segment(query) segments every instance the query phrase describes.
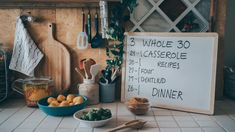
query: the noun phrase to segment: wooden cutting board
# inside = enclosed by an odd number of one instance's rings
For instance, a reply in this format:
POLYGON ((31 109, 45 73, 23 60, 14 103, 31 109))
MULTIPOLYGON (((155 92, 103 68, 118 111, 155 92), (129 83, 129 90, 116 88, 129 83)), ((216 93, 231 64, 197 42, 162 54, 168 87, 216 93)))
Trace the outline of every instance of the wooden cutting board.
POLYGON ((51 76, 55 83, 56 92, 59 93, 63 93, 67 91, 70 86, 71 82, 71 63, 70 54, 67 48, 61 43, 56 40, 54 35, 55 31, 55 24, 53 23, 49 23, 48 26, 48 41, 45 43, 40 44, 39 47, 42 51, 44 53, 44 57, 38 69, 38 72, 39 76, 51 76))

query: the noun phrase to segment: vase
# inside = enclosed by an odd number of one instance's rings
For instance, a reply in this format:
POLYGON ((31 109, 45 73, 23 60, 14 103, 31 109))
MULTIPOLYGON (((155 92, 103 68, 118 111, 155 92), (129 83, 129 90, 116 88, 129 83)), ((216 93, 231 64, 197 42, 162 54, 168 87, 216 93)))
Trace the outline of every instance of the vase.
POLYGON ((116 82, 111 83, 107 84, 105 83, 99 82, 100 96, 100 102, 107 103, 114 102, 115 100, 115 94, 116 86, 116 82))
POLYGON ((87 97, 88 99, 88 105, 94 105, 99 103, 99 86, 96 82, 95 84, 95 80, 89 79, 84 79, 82 84, 79 85, 79 94, 87 97))

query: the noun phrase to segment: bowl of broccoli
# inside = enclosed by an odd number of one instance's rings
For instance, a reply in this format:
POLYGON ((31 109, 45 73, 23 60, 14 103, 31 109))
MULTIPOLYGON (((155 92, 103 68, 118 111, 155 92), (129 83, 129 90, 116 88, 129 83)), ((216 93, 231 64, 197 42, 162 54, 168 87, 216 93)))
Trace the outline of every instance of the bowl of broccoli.
POLYGON ((86 109, 85 109, 78 111, 73 115, 75 119, 86 125, 86 126, 94 128, 95 127, 100 127, 104 125, 109 121, 112 119, 112 114, 110 110, 109 109, 99 108, 88 108, 86 109))

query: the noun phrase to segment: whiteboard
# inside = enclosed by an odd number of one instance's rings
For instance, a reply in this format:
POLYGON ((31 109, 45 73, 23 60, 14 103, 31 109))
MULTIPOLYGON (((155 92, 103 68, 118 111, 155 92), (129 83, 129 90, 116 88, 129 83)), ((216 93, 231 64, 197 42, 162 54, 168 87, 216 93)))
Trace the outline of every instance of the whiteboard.
POLYGON ((122 70, 122 85, 121 100, 124 101, 136 96, 149 98, 151 106, 199 113, 210 114, 214 113, 215 88, 216 70, 217 57, 218 37, 218 33, 153 33, 137 32, 135 33, 125 33, 126 36, 124 62, 122 70))

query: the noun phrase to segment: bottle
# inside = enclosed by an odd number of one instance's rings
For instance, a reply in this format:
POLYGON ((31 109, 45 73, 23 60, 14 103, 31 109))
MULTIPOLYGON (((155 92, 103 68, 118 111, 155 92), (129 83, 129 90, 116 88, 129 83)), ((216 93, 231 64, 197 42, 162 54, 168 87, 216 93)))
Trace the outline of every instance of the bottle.
POLYGON ((88 99, 88 105, 94 105, 99 103, 99 86, 96 82, 95 84, 95 80, 89 79, 84 79, 82 84, 79 85, 79 90, 78 90, 80 95, 86 96, 88 99))

